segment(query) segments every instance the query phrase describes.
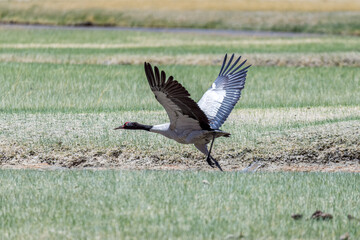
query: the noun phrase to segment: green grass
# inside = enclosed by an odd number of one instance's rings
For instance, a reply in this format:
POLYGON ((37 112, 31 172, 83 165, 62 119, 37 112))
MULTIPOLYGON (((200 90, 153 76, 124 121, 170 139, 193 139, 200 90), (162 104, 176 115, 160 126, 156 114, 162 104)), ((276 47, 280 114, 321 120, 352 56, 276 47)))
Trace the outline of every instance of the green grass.
MULTIPOLYGON (((39 164, 73 167, 79 166, 144 168, 156 165, 184 166, 188 169, 206 169, 204 157, 191 146, 184 146, 157 135, 144 132, 112 131, 113 128, 127 121, 138 121, 153 125, 167 121, 166 113, 155 99, 146 82, 142 65, 70 64, 51 63, 54 58, 93 58, 134 55, 142 60, 157 54, 174 57, 191 54, 196 57, 233 51, 237 53, 272 53, 288 55, 310 53, 349 53, 358 51, 359 39, 331 37, 295 39, 256 39, 203 35, 100 31, 34 30, 0 30, 0 57, 5 56, 0 66, 0 167, 39 164), (103 49, 99 46, 84 49, 36 47, 20 48, 22 44, 83 43, 126 44, 112 49, 103 49), (35 61, 49 55, 51 61, 44 63, 20 63, 21 59, 35 61), (191 47, 191 43, 200 43, 199 47, 191 47), (170 41, 174 46, 161 46, 170 41)), ((186 171, 33 171, 0 169, 0 239, 223 239, 231 235, 236 238, 242 234, 247 239, 337 239, 347 231, 353 240, 360 237, 359 222, 346 220, 347 213, 360 218, 359 174, 281 173, 260 173, 252 174, 186 171), (315 221, 308 219, 315 210, 322 210, 335 216, 331 221, 315 221), (302 220, 294 221, 290 216, 296 213, 305 214, 302 220)), ((350 158, 346 164, 357 167, 360 117, 359 68, 351 67, 274 67, 252 66, 249 71, 245 90, 239 103, 222 129, 232 133, 232 138, 216 140, 214 154, 226 170, 240 169, 255 160, 278 159, 283 165, 318 161, 330 164, 350 158)), ((177 65, 161 64, 161 68, 181 82, 197 101, 215 79, 220 67, 216 62, 209 65, 177 65)))
POLYGON ((243 47, 239 44, 225 44, 221 46, 188 46, 160 47, 133 47, 121 48, 99 49, 78 49, 74 48, 58 49, 47 48, 45 47, 41 49, 33 49, 29 47, 28 49, 4 48, 0 49, 0 53, 5 54, 5 53, 22 54, 26 55, 31 54, 71 55, 83 55, 87 56, 92 55, 102 54, 110 56, 121 54, 147 54, 145 55, 156 54, 180 55, 191 54, 223 54, 224 52, 241 52, 242 54, 255 53, 325 53, 329 52, 358 51, 360 50, 359 41, 353 42, 348 44, 344 41, 343 43, 319 43, 315 44, 299 43, 296 47, 283 45, 263 44, 259 46, 253 46, 250 44, 243 44, 243 47))
POLYGON ((255 53, 311 53, 353 51, 360 51, 360 39, 355 37, 322 36, 306 38, 305 37, 295 38, 260 38, 229 36, 217 36, 202 34, 157 33, 146 32, 124 31, 88 30, 52 30, 46 29, 42 30, 34 29, 6 29, 1 29, 0 44, 20 44, 33 43, 46 44, 54 43, 58 44, 75 43, 82 43, 103 44, 105 47, 114 44, 123 44, 125 47, 113 47, 109 49, 93 48, 78 49, 69 47, 64 49, 50 48, 44 47, 35 49, 30 47, 21 49, 11 48, 13 47, 0 48, 0 53, 15 53, 32 54, 36 53, 49 54, 111 54, 166 54, 170 55, 179 54, 222 54, 226 52, 255 53))
MULTIPOLYGON (((161 106, 154 98, 145 78, 143 66, 135 65, 110 66, 94 65, 32 64, 26 63, 0 63, 0 86, 0 112, 16 112, 20 111, 37 112, 90 112, 148 110, 162 110, 161 106)), ((246 87, 237 108, 297 107, 312 106, 349 106, 356 105, 360 102, 359 87, 359 80, 360 72, 359 68, 346 67, 334 68, 325 67, 311 68, 281 67, 258 67, 254 66, 249 69, 246 87)), ((175 76, 190 92, 195 100, 198 100, 215 79, 220 67, 208 66, 161 66, 167 73, 175 76)))
POLYGON ((360 67, 360 39, 355 37, 335 37, 331 36, 274 38, 227 36, 215 36, 206 34, 174 33, 159 33, 128 31, 86 30, 23 29, 25 28, 15 29, 5 27, 0 36, 0 62, 28 62, 47 63, 113 65, 120 64, 141 64, 145 61, 149 61, 154 64, 171 65, 209 65, 220 66, 225 52, 240 54, 254 66, 288 66, 293 67, 326 66, 330 67, 343 66, 360 67))
MULTIPOLYGON (((266 52, 292 56, 297 53, 300 59, 303 53, 321 52, 334 53, 357 49, 359 40, 351 37, 291 38, 278 39, 274 38, 244 38, 204 35, 81 30, 32 30, 4 29, 5 35, 0 35, 0 43, 4 46, 0 51, 0 55, 9 55, 10 61, 0 63, 0 110, 2 114, 2 141, 13 141, 31 148, 41 146, 46 149, 59 148, 58 143, 71 149, 84 147, 94 149, 115 148, 120 145, 124 145, 128 148, 150 153, 152 149, 171 148, 179 152, 182 148, 193 153, 193 147, 184 147, 157 136, 145 133, 115 133, 111 129, 126 121, 136 121, 157 124, 168 120, 163 108, 155 99, 147 84, 142 65, 70 64, 55 64, 51 61, 66 58, 77 60, 93 58, 111 59, 112 56, 132 56, 143 60, 154 55, 174 57, 193 55, 195 59, 200 56, 210 56, 214 53, 220 56, 227 50, 227 45, 236 46, 233 50, 258 54, 266 52), (17 63, 16 61, 27 57, 35 61, 45 56, 50 57, 49 63, 17 63), (89 44, 105 44, 91 47, 74 49, 60 44, 81 44, 84 40, 89 44), (40 44, 35 47, 24 47, 20 44, 40 44), (12 48, 5 44, 14 44, 22 48, 12 48), (56 44, 49 49, 46 44, 56 44), (112 44, 123 44, 120 48, 112 44), (11 60, 11 56, 17 56, 16 60, 11 60), (191 47, 195 42, 198 47, 191 47)), ((321 127, 325 124, 358 120, 359 90, 359 68, 349 67, 274 67, 252 66, 249 71, 246 85, 233 117, 228 120, 223 129, 233 133, 231 144, 226 139, 218 141, 220 149, 234 148, 239 149, 256 145, 258 139, 272 132, 284 134, 293 129, 297 129, 317 124, 321 127), (272 121, 255 120, 260 119, 276 119, 276 123, 272 121), (318 110, 320 115, 314 118, 309 116, 315 116, 318 110), (308 113, 307 107, 315 109, 308 113), (294 117, 295 112, 301 118, 294 117)), ((221 62, 210 65, 180 65, 156 64, 169 75, 174 75, 189 91, 196 102, 216 78, 221 62)))
MULTIPOLYGON (((114 126, 126 121, 150 122, 154 124, 167 121, 167 117, 161 106, 155 99, 147 84, 142 65, 70 64, 38 63, 21 63, 15 62, 29 57, 35 61, 45 55, 53 59, 81 57, 79 58, 96 58, 116 56, 135 56, 142 61, 157 54, 172 57, 192 55, 195 59, 200 56, 209 56, 213 53, 221 55, 225 53, 229 44, 239 53, 246 52, 258 54, 266 52, 292 56, 299 54, 324 52, 333 53, 351 50, 356 51, 359 45, 359 39, 351 37, 312 37, 299 39, 293 38, 245 38, 191 34, 150 33, 113 31, 74 30, 41 30, 3 29, 5 34, 0 34, 0 43, 3 47, 0 51, 0 57, 6 55, 10 59, 0 63, 0 110, 2 114, 2 134, 4 141, 14 141, 22 144, 39 145, 50 148, 60 142, 72 147, 72 142, 86 147, 115 147, 120 142, 133 147, 139 144, 147 146, 146 150, 162 145, 161 139, 141 133, 124 135, 115 135, 111 130, 114 126), (75 49, 62 44, 97 44, 92 47, 75 49), (33 47, 24 47, 20 44, 40 44, 33 47), (78 126, 69 131, 68 124, 78 126), (30 124, 21 132, 21 125, 30 124), (55 44, 49 49, 47 44, 55 44), (58 136, 54 129, 62 133, 58 136), (12 56, 17 56, 16 60, 12 60, 12 56), (20 126, 14 129, 11 125, 20 126), (111 44, 121 44, 117 47, 111 44), (190 46, 197 43, 196 47, 190 46)), ((274 67, 252 66, 249 71, 246 86, 236 109, 245 109, 248 119, 237 122, 245 112, 240 112, 224 125, 224 129, 234 133, 232 146, 245 147, 248 142, 254 143, 258 137, 274 130, 283 133, 291 129, 311 125, 358 120, 358 106, 360 102, 359 87, 359 68, 349 67, 274 67), (306 107, 318 109, 328 107, 320 111, 319 117, 313 118, 306 111, 306 107), (255 125, 249 120, 262 118, 277 119, 278 123, 255 121, 255 125), (282 116, 285 120, 272 116, 267 116, 268 108, 274 108, 274 115, 282 116), (291 108, 298 108, 299 121, 293 115, 291 108), (292 116, 295 121, 288 121, 292 116)), ((221 62, 210 65, 174 65, 164 64, 158 65, 169 75, 174 75, 189 91, 196 102, 216 78, 221 62)), ((176 143, 165 145, 174 147, 176 143)))
POLYGON ((357 184, 360 180, 360 174, 332 174, 270 173, 254 174, 226 173, 146 171, 139 172, 121 171, 10 171, 1 170, 0 179, 0 235, 8 239, 117 239, 223 239, 230 235, 237 236, 241 234, 247 239, 337 239, 347 231, 353 240, 360 237, 359 222, 347 220, 347 214, 359 217, 360 197, 357 184), (332 214, 334 218, 328 221, 318 221, 308 219, 316 209, 332 214), (296 213, 303 214, 304 218, 295 222, 290 216, 296 213), (203 180, 209 181, 204 185, 203 180))

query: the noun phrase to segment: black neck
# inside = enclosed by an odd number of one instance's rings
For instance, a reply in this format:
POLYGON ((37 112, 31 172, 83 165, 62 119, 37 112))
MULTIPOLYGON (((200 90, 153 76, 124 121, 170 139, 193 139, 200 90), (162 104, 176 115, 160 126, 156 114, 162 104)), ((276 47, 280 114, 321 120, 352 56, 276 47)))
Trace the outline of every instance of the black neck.
POLYGON ((125 129, 134 130, 143 130, 150 131, 150 129, 154 126, 148 125, 146 125, 135 122, 133 122, 131 123, 126 125, 125 129))
POLYGON ((142 128, 139 129, 143 130, 150 131, 150 129, 154 126, 150 125, 146 125, 140 124, 138 125, 142 128))

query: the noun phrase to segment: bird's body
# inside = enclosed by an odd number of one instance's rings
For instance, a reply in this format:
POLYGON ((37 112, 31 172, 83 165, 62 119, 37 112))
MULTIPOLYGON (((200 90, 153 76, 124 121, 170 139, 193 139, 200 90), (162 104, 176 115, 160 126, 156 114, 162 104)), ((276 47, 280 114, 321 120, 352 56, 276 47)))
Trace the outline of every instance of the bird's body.
POLYGON ((159 103, 164 107, 170 119, 170 123, 161 124, 152 126, 140 124, 136 122, 128 122, 115 129, 144 130, 160 134, 183 144, 194 144, 196 148, 206 155, 208 164, 213 167, 216 166, 222 170, 217 161, 210 155, 214 139, 220 137, 230 137, 229 133, 221 131, 219 128, 225 121, 239 99, 241 94, 241 90, 244 88, 247 70, 250 66, 238 70, 246 61, 242 62, 240 65, 236 66, 240 59, 240 57, 236 60, 234 64, 229 68, 234 56, 233 54, 225 67, 227 56, 226 54, 218 77, 209 89, 205 93, 198 103, 194 102, 185 88, 171 76, 166 80, 165 71, 160 73, 157 67, 154 68, 155 72, 149 63, 144 64, 146 74, 150 87, 159 103), (207 144, 212 141, 210 149, 208 151, 207 144))
POLYGON ((230 134, 219 130, 194 130, 189 127, 190 128, 176 129, 172 130, 170 127, 170 123, 164 123, 166 124, 155 125, 148 131, 152 132, 157 133, 183 144, 206 144, 210 142, 215 134, 215 138, 223 136, 230 136, 230 134))

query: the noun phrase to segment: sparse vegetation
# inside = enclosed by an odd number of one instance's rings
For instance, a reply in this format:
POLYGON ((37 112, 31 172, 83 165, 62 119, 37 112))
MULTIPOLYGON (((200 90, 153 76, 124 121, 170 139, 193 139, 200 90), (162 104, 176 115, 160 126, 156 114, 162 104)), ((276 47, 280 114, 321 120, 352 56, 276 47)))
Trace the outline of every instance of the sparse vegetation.
MULTIPOLYGON (((174 142, 146 132, 117 132, 112 129, 126 121, 137 121, 150 124, 156 124, 167 121, 167 117, 164 112, 147 111, 104 113, 14 113, 0 114, 0 125, 2 129, 0 144, 0 156, 2 167, 17 164, 24 167, 42 163, 44 168, 61 167, 113 167, 127 169, 194 169, 210 170, 205 161, 203 155, 198 152, 190 145, 180 145, 174 142)), ((234 110, 223 130, 233 133, 230 139, 219 139, 215 145, 214 156, 219 159, 224 169, 229 170, 241 169, 255 161, 261 161, 265 164, 264 169, 272 170, 281 169, 284 165, 286 170, 291 170, 291 166, 298 170, 304 170, 359 171, 357 167, 359 157, 360 125, 359 107, 325 107, 327 108, 262 109, 234 110), (330 164, 337 164, 335 170, 330 164), (308 169, 305 164, 310 164, 308 169)))

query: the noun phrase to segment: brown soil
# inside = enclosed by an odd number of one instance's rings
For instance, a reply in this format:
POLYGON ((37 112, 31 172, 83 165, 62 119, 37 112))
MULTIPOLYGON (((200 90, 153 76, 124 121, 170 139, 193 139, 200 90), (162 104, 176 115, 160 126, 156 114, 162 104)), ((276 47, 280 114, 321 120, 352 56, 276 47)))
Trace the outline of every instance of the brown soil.
MULTIPOLYGON (((99 155, 91 150, 81 150, 77 152, 50 153, 40 152, 34 153, 27 153, 22 149, 18 148, 10 153, 0 152, 0 168, 7 169, 31 169, 48 170, 71 169, 113 169, 136 170, 152 169, 153 170, 212 170, 206 163, 204 157, 195 154, 194 158, 184 157, 179 156, 178 160, 171 158, 167 161, 160 160, 155 156, 143 156, 134 154, 124 153, 117 157, 113 155, 116 150, 103 153, 99 155)), ((292 172, 296 171, 301 172, 360 172, 360 150, 350 149, 338 148, 328 150, 323 152, 303 151, 289 153, 285 155, 269 156, 255 156, 249 151, 245 149, 245 153, 240 153, 241 157, 234 157, 229 155, 219 161, 225 171, 240 171, 250 165, 255 161, 262 164, 258 171, 287 171, 292 172), (305 159, 309 162, 301 162, 305 159)))
MULTIPOLYGON (((353 124, 339 124, 335 131, 322 127, 312 127, 289 132, 284 136, 273 136, 269 135, 261 139, 254 146, 237 149, 232 146, 218 145, 214 150, 214 156, 219 162, 225 171, 240 171, 255 162, 260 162, 261 166, 258 171, 292 171, 311 172, 315 171, 322 172, 360 172, 360 128, 357 122, 353 124)), ((23 169, 40 169, 45 170, 68 169, 123 169, 136 170, 145 169, 168 170, 215 170, 208 166, 203 155, 194 149, 179 150, 168 148, 155 151, 149 150, 137 151, 123 146, 118 148, 102 149, 97 149, 57 146, 50 149, 35 147, 30 148, 16 143, 0 142, 0 168, 23 169)))

